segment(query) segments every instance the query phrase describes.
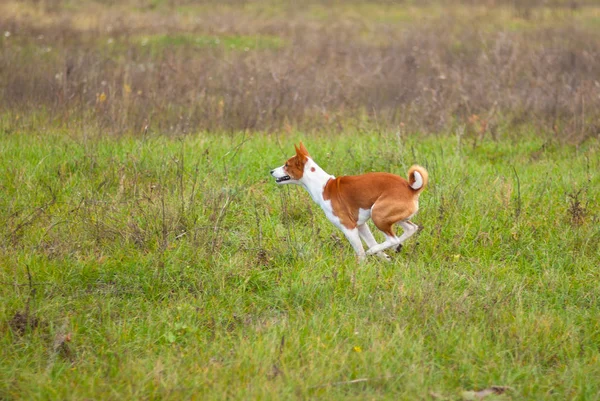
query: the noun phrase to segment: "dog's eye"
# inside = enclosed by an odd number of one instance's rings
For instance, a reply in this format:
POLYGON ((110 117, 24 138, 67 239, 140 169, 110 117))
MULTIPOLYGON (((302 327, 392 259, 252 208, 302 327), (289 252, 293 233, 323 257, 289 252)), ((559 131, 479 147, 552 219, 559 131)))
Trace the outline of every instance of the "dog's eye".
POLYGON ((288 167, 288 163, 286 162, 284 166, 286 169, 288 167))

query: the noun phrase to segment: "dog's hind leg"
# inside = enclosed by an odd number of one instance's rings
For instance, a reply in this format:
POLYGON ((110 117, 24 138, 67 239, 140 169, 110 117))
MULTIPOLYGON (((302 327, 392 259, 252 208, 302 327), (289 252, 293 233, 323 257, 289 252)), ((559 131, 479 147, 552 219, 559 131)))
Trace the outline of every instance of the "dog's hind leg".
MULTIPOLYGON (((360 236, 366 244, 369 249, 370 249, 378 245, 376 240, 370 230, 368 225, 365 222, 364 224, 357 226, 360 236)), ((387 260, 391 260, 387 254, 380 252, 376 254, 383 259, 387 260)))
POLYGON ((366 252, 367 255, 375 254, 391 247, 403 244, 406 240, 416 233, 418 229, 418 226, 411 222, 403 221, 398 224, 404 229, 404 233, 399 237, 393 234, 393 230, 390 228, 388 229, 391 234, 385 234, 386 237, 386 241, 370 248, 366 252))
POLYGON ((405 240, 409 238, 413 235, 418 232, 419 228, 419 226, 415 224, 408 220, 399 223, 399 225, 403 228, 404 232, 400 238, 400 244, 404 243, 405 240))
POLYGON ((423 228, 422 227, 415 224, 408 220, 407 220, 399 224, 405 229, 405 235, 401 243, 397 246, 396 251, 396 252, 400 252, 403 246, 403 242, 410 237, 421 230, 423 228), (402 223, 407 224, 405 225, 409 228, 408 232, 405 227, 402 223))
POLYGON ((370 248, 366 251, 366 254, 369 255, 375 254, 397 245, 401 243, 399 238, 396 236, 391 236, 387 234, 385 234, 386 238, 386 241, 370 248))

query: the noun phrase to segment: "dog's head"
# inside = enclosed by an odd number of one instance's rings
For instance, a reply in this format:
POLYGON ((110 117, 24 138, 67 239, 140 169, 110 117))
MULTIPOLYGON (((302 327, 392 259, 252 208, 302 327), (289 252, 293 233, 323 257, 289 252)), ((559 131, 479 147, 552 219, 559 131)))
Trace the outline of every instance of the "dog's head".
POLYGON ((304 174, 304 169, 306 164, 310 157, 308 152, 301 141, 298 146, 295 145, 296 154, 292 157, 288 159, 284 165, 275 169, 270 172, 275 179, 277 184, 299 184, 304 174))

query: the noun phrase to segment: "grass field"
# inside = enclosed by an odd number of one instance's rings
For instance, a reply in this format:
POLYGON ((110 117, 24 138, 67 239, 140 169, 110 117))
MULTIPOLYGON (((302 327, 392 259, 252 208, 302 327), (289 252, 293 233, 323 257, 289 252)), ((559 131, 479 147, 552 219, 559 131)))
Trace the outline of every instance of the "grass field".
POLYGON ((177 139, 162 138, 89 139, 49 131, 42 136, 31 133, 1 135, 2 209, 1 316, 3 323, 0 345, 2 356, 0 393, 3 399, 181 399, 190 398, 455 399, 493 385, 510 386, 503 399, 598 399, 600 384, 591 378, 600 375, 599 223, 599 141, 575 147, 525 137, 473 144, 461 137, 419 139, 376 132, 304 137, 315 159, 332 174, 385 170, 402 174, 417 160, 429 169, 433 181, 421 199, 421 210, 415 221, 426 228, 388 263, 372 260, 358 266, 347 243, 300 188, 277 188, 267 173, 291 153, 293 139, 269 135, 192 135, 177 139))
POLYGON ((0 400, 368 399, 409 400, 600 400, 600 136, 600 9, 593 1, 493 1, 483 6, 464 0, 417 2, 312 1, 304 7, 280 1, 195 2, 184 0, 136 1, 4 1, 0 8, 0 400), (300 187, 277 187, 268 171, 281 165, 301 139, 323 169, 336 176, 383 170, 403 175, 413 162, 427 167, 431 178, 414 221, 423 227, 389 263, 373 258, 359 265, 349 244, 300 187))

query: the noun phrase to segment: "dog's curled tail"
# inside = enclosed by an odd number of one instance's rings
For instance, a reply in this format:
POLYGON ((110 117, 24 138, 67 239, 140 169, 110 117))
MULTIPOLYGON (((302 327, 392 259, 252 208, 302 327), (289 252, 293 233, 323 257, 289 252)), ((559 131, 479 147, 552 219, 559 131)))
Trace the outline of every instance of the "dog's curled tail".
POLYGON ((428 173, 426 169, 418 165, 414 165, 409 168, 408 173, 408 179, 410 187, 414 190, 418 192, 422 191, 428 183, 428 173))

